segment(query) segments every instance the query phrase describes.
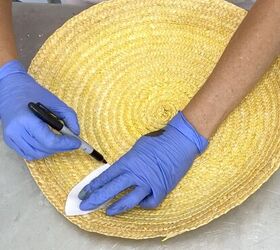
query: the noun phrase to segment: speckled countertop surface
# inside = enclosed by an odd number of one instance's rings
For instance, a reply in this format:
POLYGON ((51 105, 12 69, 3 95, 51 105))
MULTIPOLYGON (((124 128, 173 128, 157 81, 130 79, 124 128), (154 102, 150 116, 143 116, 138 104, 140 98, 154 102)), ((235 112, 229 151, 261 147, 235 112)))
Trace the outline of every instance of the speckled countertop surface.
MULTIPOLYGON (((209 250, 230 249, 242 249, 251 250, 264 249, 273 250, 279 249, 280 241, 280 175, 279 171, 253 195, 245 203, 207 225, 164 242, 159 239, 136 241, 104 236, 92 233, 84 232, 66 220, 54 209, 44 197, 32 179, 22 159, 15 155, 13 151, 7 148, 0 134, 0 246, 0 250, 33 250, 56 250, 65 249, 70 250, 78 249, 82 250, 95 249, 119 249, 123 250, 130 249, 156 249, 205 249, 209 250)), ((69 18, 83 9, 79 7, 52 5, 14 4, 14 19, 18 48, 22 59, 26 66, 45 39, 58 27, 69 18)), ((246 8, 251 7, 252 1, 233 1, 246 8)))

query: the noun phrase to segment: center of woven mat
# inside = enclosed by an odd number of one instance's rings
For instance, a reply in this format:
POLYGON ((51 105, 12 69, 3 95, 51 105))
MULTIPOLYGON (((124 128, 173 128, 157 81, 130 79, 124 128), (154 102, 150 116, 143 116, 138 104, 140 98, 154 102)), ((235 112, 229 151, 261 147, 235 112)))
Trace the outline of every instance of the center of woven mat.
POLYGON ((152 104, 150 106, 146 107, 145 123, 146 123, 149 130, 156 130, 166 125, 168 122, 176 113, 177 111, 176 106, 175 104, 167 100, 162 100, 152 104))
POLYGON ((155 109, 153 113, 155 117, 156 120, 161 124, 166 124, 173 116, 175 112, 176 114, 176 107, 169 103, 163 103, 160 105, 155 107, 155 109))

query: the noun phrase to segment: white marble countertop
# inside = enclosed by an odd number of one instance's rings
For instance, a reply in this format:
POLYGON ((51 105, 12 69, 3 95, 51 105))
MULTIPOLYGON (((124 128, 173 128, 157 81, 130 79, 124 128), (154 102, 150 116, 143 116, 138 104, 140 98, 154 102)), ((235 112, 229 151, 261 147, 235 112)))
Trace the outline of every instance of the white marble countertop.
MULTIPOLYGON (((244 249, 248 250, 265 249, 273 250, 279 249, 280 241, 280 175, 279 171, 252 196, 245 202, 225 215, 196 230, 182 234, 165 242, 155 239, 137 241, 116 238, 83 231, 69 222, 55 210, 45 198, 31 177, 29 172, 25 165, 24 161, 5 145, 0 135, 0 246, 1 250, 25 250, 78 249, 82 250, 95 249, 135 249, 139 250, 144 249, 205 249, 210 250, 227 249, 244 249)), ((14 9, 14 16, 18 47, 23 61, 27 65, 43 41, 59 26, 70 17, 82 9, 77 7, 31 5, 15 4, 14 9)), ((249 8, 248 1, 243 1, 244 7, 249 8)))

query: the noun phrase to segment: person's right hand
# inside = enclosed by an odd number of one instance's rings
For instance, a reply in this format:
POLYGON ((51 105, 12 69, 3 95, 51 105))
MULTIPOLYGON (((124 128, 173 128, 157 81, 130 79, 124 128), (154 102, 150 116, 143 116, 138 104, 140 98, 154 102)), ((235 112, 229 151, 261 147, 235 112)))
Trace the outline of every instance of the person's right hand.
POLYGON ((28 109, 28 102, 39 102, 43 104, 60 118, 64 120, 66 124, 75 134, 79 135, 79 126, 76 114, 73 109, 70 108, 57 97, 49 91, 38 84, 26 71, 19 61, 14 60, 7 63, 0 68, 0 117, 2 121, 4 140, 8 146, 16 151, 19 155, 28 160, 33 160, 46 157, 55 153, 77 149, 80 147, 80 141, 73 137, 62 135, 58 135, 51 131, 47 124, 46 124, 38 118, 28 109))

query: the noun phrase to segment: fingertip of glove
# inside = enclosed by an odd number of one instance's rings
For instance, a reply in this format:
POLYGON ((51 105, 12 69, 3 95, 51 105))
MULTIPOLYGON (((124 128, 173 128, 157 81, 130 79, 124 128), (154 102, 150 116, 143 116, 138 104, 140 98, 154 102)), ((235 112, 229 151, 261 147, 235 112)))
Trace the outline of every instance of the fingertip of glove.
POLYGON ((99 208, 97 207, 101 205, 97 204, 94 204, 90 199, 85 199, 87 200, 83 200, 80 204, 79 206, 80 210, 85 211, 93 210, 94 209, 99 208))
POLYGON ((116 211, 111 209, 107 209, 106 211, 106 215, 110 216, 114 216, 116 213, 116 211))
POLYGON ((85 211, 89 210, 88 206, 86 202, 82 201, 79 206, 80 210, 85 211))
POLYGON ((77 121, 73 121, 71 125, 68 125, 69 129, 76 135, 79 136, 80 134, 80 127, 77 121))
POLYGON ((85 200, 89 197, 90 193, 89 190, 90 192, 90 185, 87 185, 79 192, 78 197, 80 200, 85 200))
POLYGON ((123 212, 127 211, 128 209, 129 208, 125 207, 120 206, 122 207, 112 205, 112 207, 111 205, 108 209, 107 207, 106 214, 109 216, 114 216, 123 212))
POLYGON ((81 141, 77 139, 75 139, 75 141, 73 145, 75 149, 76 147, 76 149, 80 148, 81 144, 81 141))
POLYGON ((81 144, 81 141, 78 139, 74 137, 68 136, 66 136, 70 139, 65 142, 66 144, 69 148, 70 149, 76 149, 80 148, 81 144))

